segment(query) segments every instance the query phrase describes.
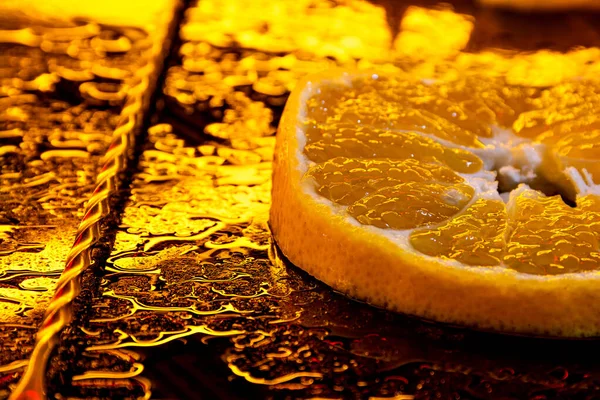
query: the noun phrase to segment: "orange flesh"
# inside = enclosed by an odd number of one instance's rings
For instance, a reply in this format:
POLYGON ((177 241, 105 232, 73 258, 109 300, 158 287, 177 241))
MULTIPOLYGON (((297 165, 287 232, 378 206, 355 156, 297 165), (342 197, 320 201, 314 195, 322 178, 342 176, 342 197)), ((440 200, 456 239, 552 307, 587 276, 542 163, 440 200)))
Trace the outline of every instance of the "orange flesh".
POLYGON ((568 166, 572 166, 578 169, 586 169, 592 176, 595 182, 600 182, 600 164, 598 161, 600 158, 600 129, 590 131, 572 133, 560 139, 555 146, 556 150, 556 154, 559 159, 561 164, 568 166))
POLYGON ((511 216, 511 234, 504 259, 506 265, 521 272, 536 274, 560 274, 568 272, 580 272, 599 269, 600 257, 598 240, 590 225, 590 214, 579 208, 572 208, 565 204, 559 196, 547 197, 537 197, 521 196, 517 198, 515 214, 511 216))
POLYGON ((411 234, 410 239, 412 246, 420 252, 431 256, 455 259, 465 264, 472 265, 494 266, 500 265, 503 259, 505 243, 503 234, 506 228, 507 219, 505 205, 500 201, 494 200, 480 199, 475 202, 461 215, 446 222, 437 228, 417 230, 411 234))
POLYGON ((374 76, 366 78, 354 78, 350 85, 332 84, 320 88, 308 99, 304 123, 306 142, 304 153, 312 163, 306 176, 314 180, 318 194, 345 208, 346 212, 361 224, 394 230, 410 229, 409 242, 417 251, 430 256, 456 260, 464 264, 476 266, 501 266, 530 274, 562 274, 600 269, 599 241, 600 203, 594 194, 578 200, 578 208, 569 207, 560 197, 546 197, 530 190, 514 195, 510 212, 500 199, 476 198, 475 191, 458 173, 469 174, 482 170, 483 161, 469 150, 485 149, 485 140, 493 137, 493 126, 511 129, 515 135, 545 145, 560 168, 586 169, 597 183, 600 179, 600 119, 591 113, 600 103, 600 86, 594 83, 567 83, 546 89, 508 86, 501 80, 483 77, 470 77, 450 83, 426 83, 405 77, 386 78, 374 76))

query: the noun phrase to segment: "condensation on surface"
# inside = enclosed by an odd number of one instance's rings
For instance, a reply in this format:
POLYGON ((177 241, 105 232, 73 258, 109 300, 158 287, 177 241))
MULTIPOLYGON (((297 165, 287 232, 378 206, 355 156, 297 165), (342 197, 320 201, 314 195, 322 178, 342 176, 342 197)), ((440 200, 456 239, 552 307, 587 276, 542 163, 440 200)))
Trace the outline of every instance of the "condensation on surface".
POLYGON ((145 33, 135 28, 108 27, 86 22, 53 26, 3 26, 9 23, 3 20, 0 35, 0 332, 2 336, 2 350, 0 354, 0 398, 7 384, 14 384, 32 349, 36 332, 46 307, 52 296, 56 282, 63 270, 66 257, 72 246, 76 230, 83 216, 83 208, 95 185, 96 176, 100 169, 102 158, 108 147, 135 70, 144 62, 143 53, 148 46, 145 33))
MULTIPOLYGON (((287 311, 279 302, 295 291, 285 283, 287 272, 280 266, 273 266, 267 257, 271 245, 267 222, 270 198, 271 155, 263 158, 259 149, 269 148, 272 156, 275 137, 247 138, 243 146, 225 146, 212 142, 193 147, 188 145, 174 133, 168 123, 150 127, 147 145, 139 161, 141 169, 133 183, 131 196, 125 210, 113 251, 108 260, 105 275, 86 330, 108 332, 115 330, 110 341, 103 334, 96 345, 92 336, 86 352, 105 354, 127 348, 156 346, 197 333, 213 336, 241 335, 260 326, 266 331, 269 326, 295 320, 300 316, 297 310, 287 311), (146 332, 144 326, 134 322, 148 320, 154 330, 146 332)), ((81 375, 80 380, 92 379, 92 371, 81 375)), ((108 379, 107 375, 98 372, 97 377, 108 379)))

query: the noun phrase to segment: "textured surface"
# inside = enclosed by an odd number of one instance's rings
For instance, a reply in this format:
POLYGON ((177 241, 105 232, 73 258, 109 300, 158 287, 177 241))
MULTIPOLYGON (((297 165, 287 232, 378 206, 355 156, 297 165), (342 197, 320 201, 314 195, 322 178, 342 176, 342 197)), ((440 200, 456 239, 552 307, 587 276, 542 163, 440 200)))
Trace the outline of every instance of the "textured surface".
MULTIPOLYGON (((76 321, 63 334, 60 348, 49 373, 51 394, 77 397, 136 398, 144 394, 163 399, 311 398, 389 398, 504 398, 592 398, 598 395, 600 378, 596 362, 600 349, 595 341, 566 342, 500 337, 425 323, 345 299, 290 265, 271 262, 266 245, 269 234, 260 221, 252 226, 230 217, 263 212, 268 193, 264 185, 274 141, 272 137, 289 90, 300 76, 338 63, 357 64, 337 48, 354 42, 341 39, 350 33, 380 37, 380 43, 368 36, 369 46, 362 46, 359 57, 372 58, 370 49, 388 48, 389 38, 396 36, 408 3, 384 2, 385 10, 367 12, 372 6, 361 1, 360 15, 367 13, 374 29, 363 29, 364 19, 347 8, 334 8, 340 20, 355 19, 357 23, 324 28, 315 38, 328 47, 287 43, 316 29, 299 2, 293 2, 295 30, 284 29, 290 21, 283 9, 266 8, 276 3, 245 2, 242 8, 229 1, 227 11, 217 9, 222 2, 203 1, 207 8, 190 12, 189 19, 197 21, 198 36, 186 37, 164 85, 165 107, 157 122, 171 124, 171 135, 166 126, 154 127, 147 141, 118 239, 118 244, 104 269, 86 273, 76 321), (219 248, 212 254, 201 254, 215 246, 209 243, 237 243, 230 249, 219 248), (246 333, 216 339, 213 332, 226 332, 245 329, 246 333), (186 240, 213 227, 220 229, 204 239, 186 240), (275 43, 288 45, 285 50, 270 51, 275 43), (237 183, 226 191, 215 184, 237 183), (213 316, 222 304, 232 309, 213 316), (279 31, 265 30, 265 26, 280 25, 279 31), (198 328, 207 326, 214 330, 207 333, 198 328), (249 249, 250 242, 265 247, 249 249), (239 21, 251 21, 242 30, 239 21), (228 168, 216 168, 223 159, 228 168), (210 136, 198 137, 203 128, 210 136), (338 36, 328 36, 329 32, 343 32, 338 36), (336 62, 322 56, 337 56, 336 62), (185 336, 196 328, 199 334, 185 336)), ((458 10, 476 15, 467 49, 500 47, 569 49, 573 45, 598 45, 597 17, 590 15, 547 16, 542 19, 473 9, 469 2, 455 2, 458 10)), ((320 8, 321 20, 330 21, 328 8, 320 8)))
POLYGON ((83 22, 75 26, 35 27, 29 31, 16 26, 0 31, 0 182, 0 329, 2 337, 0 356, 0 368, 6 375, 0 384, 5 395, 6 384, 13 384, 26 364, 33 346, 35 335, 75 237, 75 233, 83 214, 83 206, 94 189, 94 183, 101 166, 101 159, 108 148, 135 71, 145 62, 143 53, 148 46, 145 33, 139 29, 111 27, 83 22))

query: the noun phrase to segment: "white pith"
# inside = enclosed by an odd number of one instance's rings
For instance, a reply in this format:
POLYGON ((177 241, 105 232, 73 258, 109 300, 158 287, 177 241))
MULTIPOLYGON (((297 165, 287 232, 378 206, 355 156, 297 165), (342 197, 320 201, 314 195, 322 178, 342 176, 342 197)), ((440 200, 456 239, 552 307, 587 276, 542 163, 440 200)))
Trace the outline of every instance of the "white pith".
MULTIPOLYGON (((525 192, 534 197, 546 197, 541 191, 532 189, 527 185, 538 178, 536 171, 543 168, 544 154, 547 150, 544 145, 518 136, 509 129, 492 126, 493 137, 479 139, 486 146, 480 150, 462 146, 428 135, 424 135, 447 147, 467 150, 481 158, 484 164, 481 170, 472 174, 459 173, 475 191, 473 198, 456 217, 466 210, 479 199, 499 200, 505 202, 509 216, 517 211, 515 207, 517 196, 525 192), (503 180, 507 185, 516 187, 509 193, 499 194, 498 189, 498 180, 503 180)), ((324 204, 331 210, 333 215, 341 217, 349 224, 387 238, 402 250, 416 254, 424 259, 443 263, 450 267, 481 270, 483 266, 467 265, 453 259, 429 256, 421 253, 411 246, 409 238, 414 229, 402 230, 384 229, 369 225, 363 225, 347 213, 347 206, 339 205, 316 193, 316 186, 313 178, 303 178, 302 185, 304 192, 312 197, 316 202, 324 204)), ((572 167, 563 170, 561 179, 565 179, 573 185, 577 194, 582 196, 591 194, 600 196, 600 185, 594 183, 590 174, 585 171, 581 172, 572 167)), ((580 279, 588 279, 590 274, 599 275, 598 271, 582 273, 570 273, 552 276, 524 274, 508 269, 502 264, 494 267, 484 266, 485 270, 491 273, 495 270, 517 274, 520 279, 541 280, 571 278, 580 279)), ((296 129, 297 143, 296 156, 298 160, 298 169, 302 177, 314 162, 308 159, 304 152, 306 141, 302 126, 298 125, 296 129)), ((309 98, 320 90, 319 86, 313 82, 309 82, 301 93, 298 114, 301 120, 306 114, 305 106, 309 98)), ((334 83, 342 83, 349 86, 356 77, 345 74, 336 79, 320 82, 319 85, 334 83)), ((445 224, 447 220, 435 225, 426 226, 430 228, 445 224)))

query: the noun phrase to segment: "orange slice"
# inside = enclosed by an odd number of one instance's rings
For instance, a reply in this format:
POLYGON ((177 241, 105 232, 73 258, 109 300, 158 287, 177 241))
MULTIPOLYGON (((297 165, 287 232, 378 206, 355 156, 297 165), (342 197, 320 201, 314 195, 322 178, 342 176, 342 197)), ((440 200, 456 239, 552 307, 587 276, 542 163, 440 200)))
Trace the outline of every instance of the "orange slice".
POLYGON ((481 77, 456 78, 452 81, 419 80, 409 76, 394 77, 335 71, 307 77, 292 93, 281 120, 277 141, 270 222, 275 240, 290 261, 336 289, 377 306, 438 321, 500 331, 571 337, 600 336, 600 178, 597 166, 600 159, 600 136, 590 106, 598 97, 600 86, 597 82, 569 83, 546 89, 507 86, 501 79, 481 77), (527 186, 542 183, 572 197, 568 205, 560 196, 548 196, 527 186), (498 181, 513 191, 500 195, 498 181))

